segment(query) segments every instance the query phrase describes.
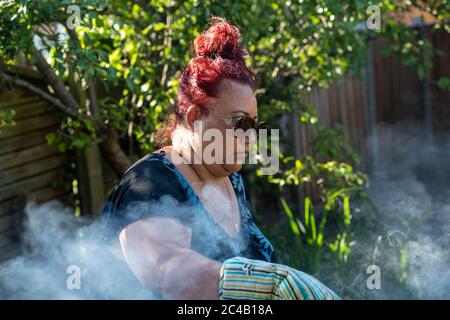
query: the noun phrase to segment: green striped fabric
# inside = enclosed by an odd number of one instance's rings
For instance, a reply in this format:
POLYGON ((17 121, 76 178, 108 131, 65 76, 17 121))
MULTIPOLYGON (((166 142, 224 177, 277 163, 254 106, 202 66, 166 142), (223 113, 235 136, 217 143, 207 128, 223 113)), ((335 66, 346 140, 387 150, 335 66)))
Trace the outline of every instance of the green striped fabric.
POLYGON ((339 296, 315 278, 305 273, 287 266, 263 261, 249 259, 242 257, 235 257, 225 261, 222 265, 220 276, 219 289, 219 295, 220 299, 281 300, 340 300, 339 296))

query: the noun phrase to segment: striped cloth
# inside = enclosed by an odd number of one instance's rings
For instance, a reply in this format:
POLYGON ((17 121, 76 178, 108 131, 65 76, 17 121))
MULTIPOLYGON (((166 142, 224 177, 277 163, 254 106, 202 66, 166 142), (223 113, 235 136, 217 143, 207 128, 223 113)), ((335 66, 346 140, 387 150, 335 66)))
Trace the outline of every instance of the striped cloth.
POLYGON ((305 273, 287 266, 258 260, 253 260, 242 257, 234 257, 223 262, 220 274, 219 291, 219 298, 223 300, 228 299, 272 300, 340 300, 339 296, 315 278, 305 273))

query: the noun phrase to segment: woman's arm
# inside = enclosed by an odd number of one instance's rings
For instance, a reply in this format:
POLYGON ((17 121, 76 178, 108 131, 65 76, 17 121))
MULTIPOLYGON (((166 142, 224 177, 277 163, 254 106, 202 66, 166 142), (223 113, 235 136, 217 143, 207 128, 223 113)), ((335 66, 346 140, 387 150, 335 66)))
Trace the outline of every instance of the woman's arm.
POLYGON ((219 299, 218 292, 221 263, 203 256, 196 252, 189 249, 191 240, 191 231, 176 220, 168 218, 149 218, 151 219, 140 220, 125 227, 120 234, 120 240, 122 251, 127 262, 133 273, 142 284, 167 299, 219 299))

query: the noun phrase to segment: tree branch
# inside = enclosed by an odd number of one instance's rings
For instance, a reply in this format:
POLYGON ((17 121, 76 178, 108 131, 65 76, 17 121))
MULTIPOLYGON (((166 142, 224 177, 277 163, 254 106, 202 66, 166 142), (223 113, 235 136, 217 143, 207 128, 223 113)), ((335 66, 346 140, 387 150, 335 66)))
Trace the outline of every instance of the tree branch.
POLYGON ((114 171, 120 176, 126 171, 131 164, 131 162, 126 155, 118 142, 119 140, 119 136, 116 130, 111 127, 102 138, 102 141, 99 146, 102 152, 105 156, 106 160, 114 171))
MULTIPOLYGON (((92 79, 87 79, 87 83, 88 87, 87 91, 89 102, 89 110, 93 116, 96 121, 100 122, 99 115, 99 108, 97 102, 97 98, 95 90, 95 87, 93 82, 92 79)), ((76 33, 74 29, 72 29, 66 28, 66 29, 71 40, 81 49, 81 44, 77 34, 76 33)))
POLYGON ((88 80, 88 88, 89 108, 91 112, 91 113, 96 120, 100 122, 99 115, 99 108, 97 102, 97 98, 94 85, 92 81, 90 80, 88 80))
POLYGON ((9 74, 13 74, 17 75, 22 78, 26 78, 36 80, 42 80, 42 75, 37 71, 29 67, 22 65, 14 65, 8 64, 0 59, 0 69, 9 74))
POLYGON ((66 107, 66 108, 70 109, 72 113, 78 114, 78 111, 80 108, 79 104, 66 88, 63 81, 59 78, 51 67, 47 62, 44 57, 38 49, 31 43, 31 52, 36 59, 35 65, 44 77, 49 85, 52 87, 56 95, 66 107))
POLYGON ((62 103, 61 101, 51 95, 38 87, 30 83, 25 80, 15 77, 9 75, 5 73, 1 73, 1 76, 7 81, 28 90, 34 93, 58 108, 68 115, 77 118, 81 117, 75 112, 62 103))
MULTIPOLYGON (((164 39, 164 47, 168 49, 169 53, 172 47, 172 26, 173 16, 172 12, 168 11, 166 18, 166 26, 167 28, 165 32, 164 39)), ((169 66, 167 62, 166 62, 163 67, 161 79, 161 87, 164 87, 166 82, 168 70, 169 66)), ((168 8, 173 8, 174 4, 173 0, 171 0, 168 8)), ((165 50, 161 51, 161 56, 163 56, 164 51, 165 50)))

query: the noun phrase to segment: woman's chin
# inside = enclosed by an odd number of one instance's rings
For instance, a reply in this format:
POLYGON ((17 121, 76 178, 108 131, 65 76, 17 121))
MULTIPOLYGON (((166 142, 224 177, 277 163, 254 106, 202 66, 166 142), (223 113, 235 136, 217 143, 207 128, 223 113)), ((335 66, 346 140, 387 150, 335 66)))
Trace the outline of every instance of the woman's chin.
POLYGON ((242 168, 242 164, 236 163, 234 164, 223 164, 223 166, 227 171, 232 172, 236 172, 241 170, 242 168))

